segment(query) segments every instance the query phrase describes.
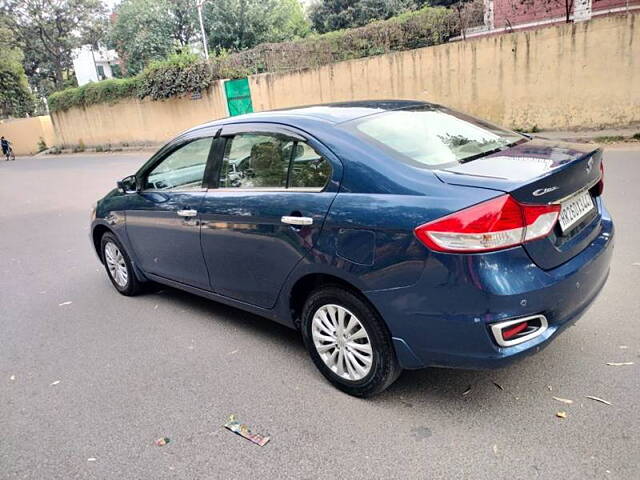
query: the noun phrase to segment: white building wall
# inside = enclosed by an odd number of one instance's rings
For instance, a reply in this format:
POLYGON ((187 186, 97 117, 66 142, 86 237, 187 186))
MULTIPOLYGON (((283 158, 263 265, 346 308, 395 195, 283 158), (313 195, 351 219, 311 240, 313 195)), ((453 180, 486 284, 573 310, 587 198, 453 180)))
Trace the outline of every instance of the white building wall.
POLYGON ((90 45, 85 45, 73 51, 73 63, 74 69, 79 86, 92 82, 99 82, 97 67, 102 66, 104 70, 105 78, 111 78, 114 76, 110 65, 117 62, 117 55, 115 51, 101 48, 94 51, 90 45))

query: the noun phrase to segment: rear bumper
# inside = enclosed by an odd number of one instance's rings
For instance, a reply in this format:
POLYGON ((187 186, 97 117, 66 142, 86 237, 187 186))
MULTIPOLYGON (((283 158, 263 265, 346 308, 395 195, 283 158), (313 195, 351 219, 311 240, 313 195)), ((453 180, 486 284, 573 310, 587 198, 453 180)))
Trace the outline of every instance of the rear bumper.
POLYGON ((535 265, 522 247, 481 255, 463 255, 431 254, 420 281, 411 287, 366 292, 367 296, 379 310, 391 331, 399 361, 404 368, 417 368, 436 366, 472 369, 494 368, 504 366, 519 358, 539 351, 562 331, 582 316, 595 299, 607 281, 614 242, 614 226, 608 213, 603 207, 600 233, 581 253, 555 269, 545 271, 535 265), (539 336, 521 344, 510 347, 499 347, 490 333, 491 323, 542 313, 548 320, 548 328, 539 336))

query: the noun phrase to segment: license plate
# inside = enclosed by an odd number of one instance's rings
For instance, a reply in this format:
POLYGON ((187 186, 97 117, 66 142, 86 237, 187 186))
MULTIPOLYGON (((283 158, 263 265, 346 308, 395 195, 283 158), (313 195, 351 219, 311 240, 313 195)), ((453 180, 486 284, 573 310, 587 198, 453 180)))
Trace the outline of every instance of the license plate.
POLYGON ((559 219, 560 226, 563 233, 567 232, 572 227, 592 211, 595 207, 590 193, 587 191, 572 198, 561 204, 561 209, 559 219))

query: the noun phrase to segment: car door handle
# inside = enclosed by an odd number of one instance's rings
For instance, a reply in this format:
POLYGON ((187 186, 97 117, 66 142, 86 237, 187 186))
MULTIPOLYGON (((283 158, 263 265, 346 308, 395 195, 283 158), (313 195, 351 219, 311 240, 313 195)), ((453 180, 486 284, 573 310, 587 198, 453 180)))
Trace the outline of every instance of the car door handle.
POLYGON ((281 222, 287 224, 303 226, 309 225, 313 225, 313 220, 311 217, 291 216, 281 216, 281 222))
POLYGON ((179 210, 177 211, 177 215, 183 217, 193 217, 197 216, 198 213, 197 210, 187 209, 183 210, 179 210))

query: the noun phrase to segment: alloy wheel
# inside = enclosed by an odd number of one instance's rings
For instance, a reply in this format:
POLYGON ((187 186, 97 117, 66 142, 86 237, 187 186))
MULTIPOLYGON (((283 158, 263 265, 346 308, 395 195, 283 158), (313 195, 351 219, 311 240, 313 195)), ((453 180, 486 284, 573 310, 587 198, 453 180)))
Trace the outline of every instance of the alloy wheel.
POLYGON ((128 281, 128 269, 123 255, 118 246, 111 242, 107 242, 104 247, 105 259, 111 277, 118 286, 122 288, 126 288, 128 281))
POLYGON ((315 348, 325 365, 341 378, 352 381, 360 381, 369 374, 373 363, 372 346, 369 336, 363 325, 355 315, 345 308, 338 305, 330 304, 321 307, 316 311, 312 320, 312 337, 315 348))

